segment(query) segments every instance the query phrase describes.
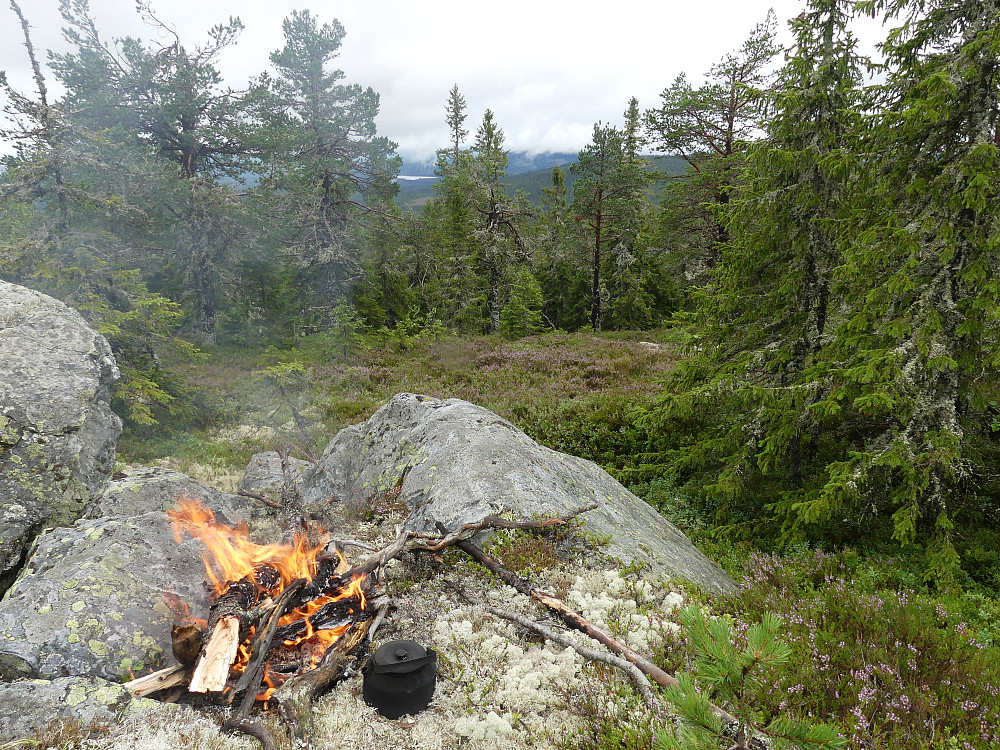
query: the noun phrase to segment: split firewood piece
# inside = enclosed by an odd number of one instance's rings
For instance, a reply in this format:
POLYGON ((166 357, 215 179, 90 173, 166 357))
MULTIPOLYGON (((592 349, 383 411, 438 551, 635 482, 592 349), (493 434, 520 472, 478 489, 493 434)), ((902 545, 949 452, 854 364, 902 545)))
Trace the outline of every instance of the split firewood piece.
POLYGON ((281 580, 279 572, 269 567, 261 567, 254 574, 232 584, 211 606, 205 642, 199 655, 188 691, 198 693, 222 691, 226 685, 230 670, 235 660, 246 629, 251 623, 250 612, 255 605, 279 586, 281 580))
POLYGON ((186 685, 190 678, 191 672, 190 668, 182 664, 177 664, 127 682, 122 685, 137 697, 145 697, 154 693, 174 687, 186 685))
POLYGON ((236 659, 241 638, 241 627, 240 618, 236 616, 224 616, 219 619, 211 631, 211 635, 200 655, 188 691, 197 693, 212 692, 220 692, 225 688, 231 667, 236 659))

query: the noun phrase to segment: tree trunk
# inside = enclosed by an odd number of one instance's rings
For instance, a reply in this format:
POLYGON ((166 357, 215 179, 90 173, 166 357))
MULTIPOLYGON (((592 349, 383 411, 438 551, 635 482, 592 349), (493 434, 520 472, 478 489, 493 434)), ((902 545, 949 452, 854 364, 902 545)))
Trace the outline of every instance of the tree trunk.
POLYGON ((494 334, 498 332, 500 328, 501 299, 501 275, 499 265, 496 260, 490 265, 489 280, 489 288, 487 304, 488 306, 488 334, 494 334))
POLYGON ((601 318, 602 314, 600 292, 600 277, 602 232, 603 214, 600 208, 597 212, 594 226, 595 234, 595 242, 592 279, 592 300, 591 323, 595 332, 601 331, 601 318))

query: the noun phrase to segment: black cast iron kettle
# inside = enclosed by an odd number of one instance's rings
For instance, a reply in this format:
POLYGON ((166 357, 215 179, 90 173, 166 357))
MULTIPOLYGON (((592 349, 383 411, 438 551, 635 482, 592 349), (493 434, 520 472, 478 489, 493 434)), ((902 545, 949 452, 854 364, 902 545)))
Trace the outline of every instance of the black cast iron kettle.
POLYGON ((364 669, 363 688, 363 700, 387 718, 394 719, 406 714, 414 714, 427 707, 433 695, 435 687, 437 654, 434 650, 425 648, 412 641, 392 641, 378 648, 364 669))

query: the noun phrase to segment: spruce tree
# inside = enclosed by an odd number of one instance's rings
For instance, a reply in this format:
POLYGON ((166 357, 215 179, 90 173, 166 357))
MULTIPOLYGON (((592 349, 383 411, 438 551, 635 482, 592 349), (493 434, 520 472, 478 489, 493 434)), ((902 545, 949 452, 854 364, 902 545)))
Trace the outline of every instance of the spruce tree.
POLYGON ((500 328, 502 310, 506 301, 515 265, 527 262, 527 250, 520 225, 529 212, 525 201, 512 199, 507 195, 505 182, 509 154, 504 147, 505 136, 494 120, 493 111, 486 109, 473 147, 471 204, 475 217, 474 241, 477 264, 481 279, 485 283, 486 313, 486 333, 497 333, 500 328))
POLYGON ((588 319, 589 283, 588 265, 577 258, 577 246, 568 217, 567 188, 566 173, 560 166, 554 166, 551 175, 552 186, 542 188, 542 205, 537 228, 538 247, 534 257, 534 268, 542 290, 543 302, 542 315, 547 324, 556 329, 575 330, 584 325, 588 319))
POLYGON ((960 560, 954 544, 956 518, 979 524, 978 508, 985 498, 1000 494, 991 464, 997 457, 995 389, 1000 361, 997 322, 1000 305, 1000 195, 1000 2, 996 0, 873 0, 859 5, 869 13, 883 12, 903 21, 883 45, 888 73, 884 84, 876 88, 865 163, 871 170, 870 204, 878 209, 863 214, 864 230, 851 245, 841 274, 851 285, 850 313, 838 331, 831 359, 834 389, 813 408, 818 415, 853 420, 854 450, 827 468, 830 478, 821 495, 797 511, 804 520, 824 520, 862 506, 875 516, 891 517, 893 538, 902 543, 920 540, 927 542, 927 576, 934 581, 949 583, 960 560))
POLYGON ((669 391, 642 419, 648 427, 673 436, 668 455, 674 471, 701 481, 722 521, 760 528, 763 497, 796 534, 796 515, 790 509, 824 487, 823 471, 811 461, 821 441, 812 408, 831 388, 822 370, 822 349, 829 339, 827 322, 837 311, 833 273, 840 261, 843 226, 853 207, 853 157, 851 137, 857 122, 860 63, 855 54, 844 0, 813 0, 809 11, 792 23, 797 40, 779 77, 766 138, 748 149, 739 192, 719 218, 729 239, 707 286, 699 294, 698 320, 702 327, 691 357, 674 373, 669 391))
MULTIPOLYGON (((591 309, 590 322, 595 331, 600 331, 605 322, 606 306, 609 296, 606 271, 609 265, 609 257, 623 261, 625 275, 634 259, 629 253, 629 247, 635 247, 644 200, 643 189, 649 180, 643 162, 625 148, 626 140, 619 128, 596 122, 591 141, 578 155, 578 161, 571 165, 571 172, 577 176, 572 207, 573 218, 584 226, 581 234, 589 255, 591 309)), ((629 144, 635 146, 638 142, 633 134, 629 144)), ((616 289, 620 301, 622 292, 620 284, 616 289)))

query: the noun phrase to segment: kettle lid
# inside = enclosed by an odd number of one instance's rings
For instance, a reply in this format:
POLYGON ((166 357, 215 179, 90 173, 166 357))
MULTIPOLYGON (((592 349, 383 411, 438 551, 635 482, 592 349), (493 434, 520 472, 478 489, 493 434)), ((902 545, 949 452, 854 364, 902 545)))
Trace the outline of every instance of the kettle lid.
POLYGON ((385 643, 375 651, 373 658, 376 665, 383 665, 397 664, 422 658, 427 655, 426 649, 414 641, 400 640, 385 643))

